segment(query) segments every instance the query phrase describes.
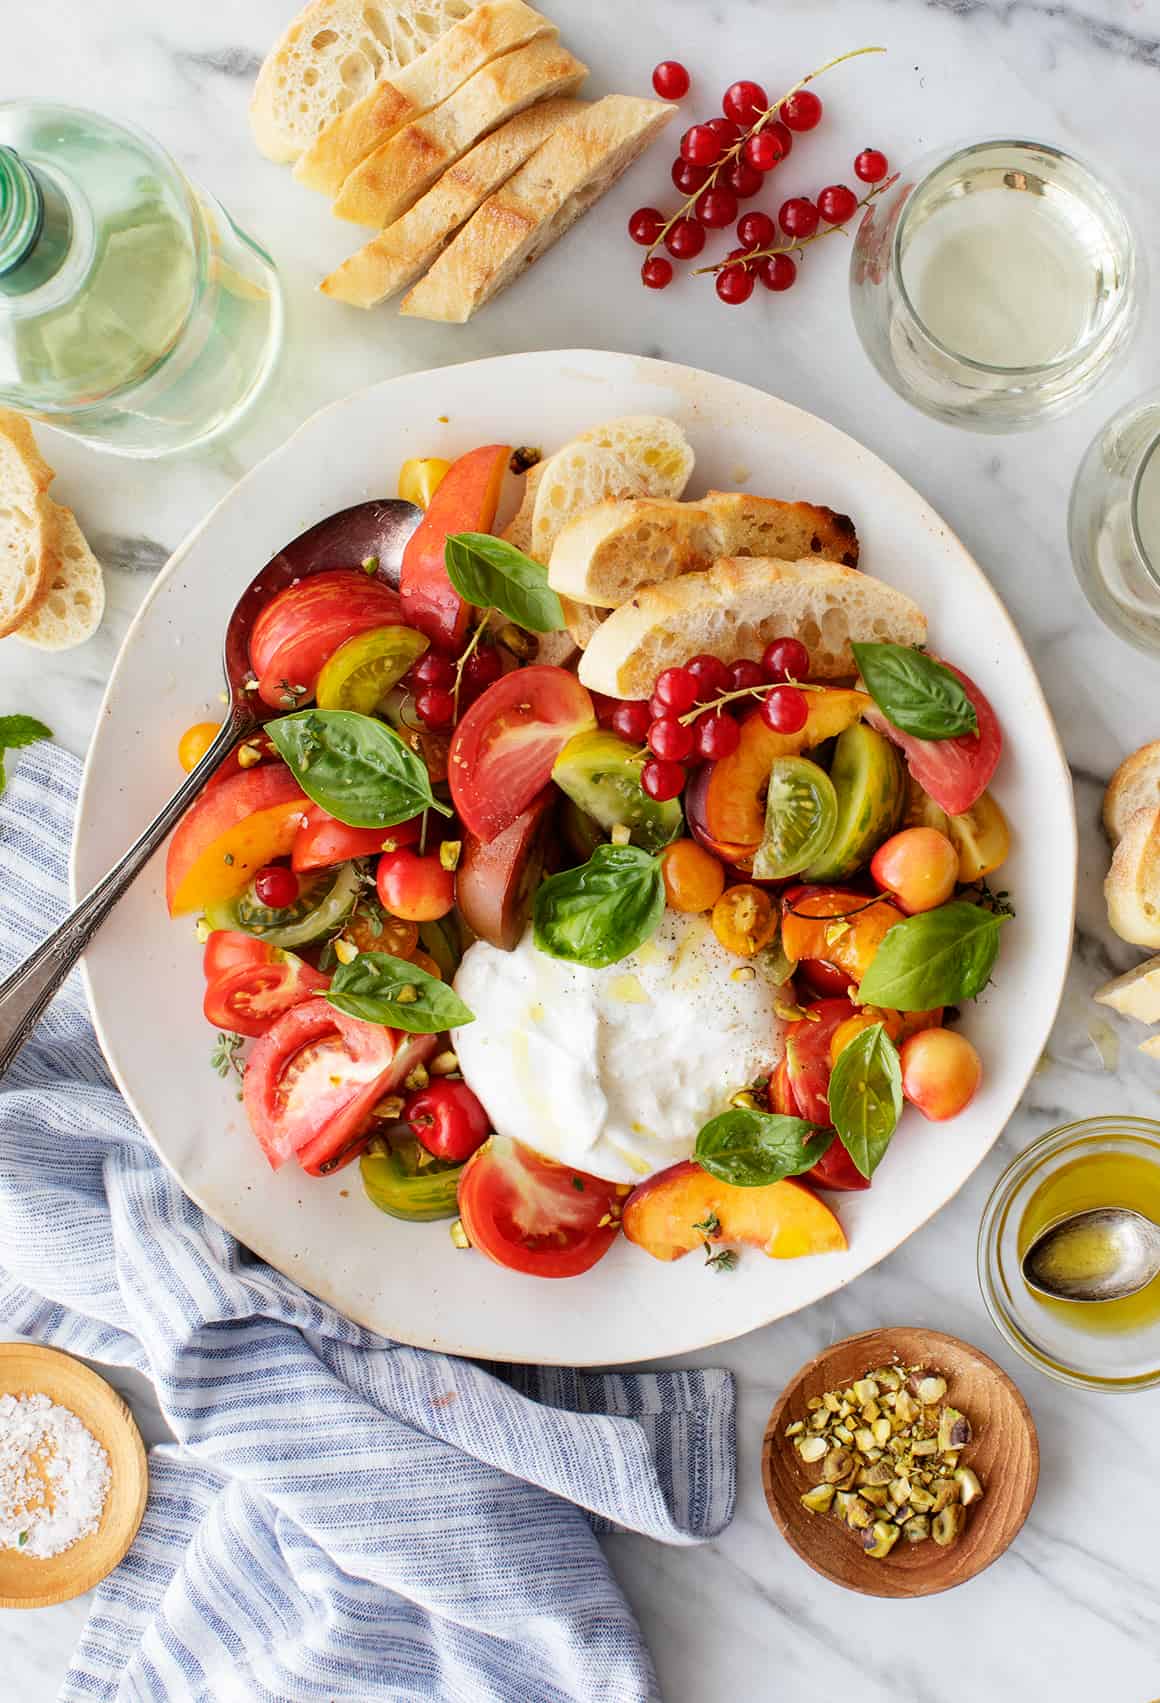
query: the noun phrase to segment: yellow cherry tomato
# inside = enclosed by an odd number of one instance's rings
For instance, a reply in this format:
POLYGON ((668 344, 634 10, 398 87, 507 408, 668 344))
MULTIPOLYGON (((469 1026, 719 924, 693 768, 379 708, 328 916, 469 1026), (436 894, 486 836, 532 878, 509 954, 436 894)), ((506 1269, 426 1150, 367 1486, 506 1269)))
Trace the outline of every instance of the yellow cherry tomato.
POLYGON ((969 884, 993 873, 1006 859, 1010 851, 1011 835, 1004 813, 988 792, 984 792, 967 812, 950 818, 947 831, 958 855, 958 881, 969 884))
POLYGON ((187 728, 180 738, 177 749, 178 760, 183 770, 188 773, 192 771, 206 754, 220 730, 221 723, 205 721, 194 724, 187 728))
POLYGON ((398 495, 401 499, 412 502, 425 510, 452 464, 443 458, 412 458, 405 461, 400 468, 398 483, 398 495))
POLYGON ((718 940, 727 950, 741 956, 753 956, 772 940, 777 930, 778 918, 768 894, 753 884, 742 884, 727 889, 714 904, 711 916, 711 925, 718 940))
POLYGON ((859 1034, 878 1023, 882 1023, 889 1038, 897 1043, 902 1032, 903 1022, 900 1013, 867 1006, 840 1024, 832 1036, 830 1046, 831 1065, 836 1063, 839 1056, 848 1044, 859 1034))
POLYGON ((700 913, 712 908, 721 896, 724 888, 724 870, 720 862, 694 840, 683 837, 670 843, 661 854, 662 872, 668 907, 681 912, 700 913))

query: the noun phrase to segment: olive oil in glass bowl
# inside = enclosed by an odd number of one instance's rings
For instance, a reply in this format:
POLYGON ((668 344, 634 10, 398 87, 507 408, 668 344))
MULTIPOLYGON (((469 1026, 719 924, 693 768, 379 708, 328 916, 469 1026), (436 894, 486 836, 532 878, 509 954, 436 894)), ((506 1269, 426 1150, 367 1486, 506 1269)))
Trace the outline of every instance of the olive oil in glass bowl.
POLYGON ((1148 1388, 1160 1382, 1160 1277, 1134 1295, 1112 1302, 1068 1302, 1051 1299, 1029 1288, 1021 1272, 1021 1260, 1032 1240, 1051 1224, 1079 1212, 1103 1206, 1129 1206, 1160 1222, 1160 1124, 1144 1118, 1088 1119, 1045 1133, 1009 1165, 995 1186, 982 1218, 978 1246, 978 1270, 984 1300, 999 1332, 1026 1360, 1060 1381, 1096 1390, 1121 1391, 1148 1388))

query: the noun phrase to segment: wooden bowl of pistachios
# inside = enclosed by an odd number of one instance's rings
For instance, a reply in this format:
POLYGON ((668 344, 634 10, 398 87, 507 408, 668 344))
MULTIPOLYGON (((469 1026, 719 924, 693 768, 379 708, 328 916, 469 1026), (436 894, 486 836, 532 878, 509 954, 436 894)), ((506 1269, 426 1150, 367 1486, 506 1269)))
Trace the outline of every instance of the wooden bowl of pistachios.
POLYGON ((1036 1493, 1039 1471, 1038 1437, 1027 1403, 1005 1372, 979 1349, 948 1335, 911 1326, 868 1331, 833 1344, 804 1366, 790 1382, 771 1413, 763 1444, 762 1477, 769 1510, 785 1538, 803 1561, 831 1582, 870 1595, 902 1599, 939 1593, 974 1577, 1002 1555, 1020 1531, 1036 1493))

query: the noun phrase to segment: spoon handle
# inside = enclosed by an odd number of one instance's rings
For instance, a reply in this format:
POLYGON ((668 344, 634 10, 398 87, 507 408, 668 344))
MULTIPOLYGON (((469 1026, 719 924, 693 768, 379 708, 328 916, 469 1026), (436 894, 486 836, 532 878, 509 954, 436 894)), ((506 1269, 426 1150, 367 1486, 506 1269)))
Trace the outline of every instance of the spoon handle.
POLYGON ((255 730, 258 722, 244 710, 236 710, 224 724, 206 754, 132 846, 51 934, 0 984, 0 1076, 4 1075, 32 1032, 44 1010, 107 917, 220 762, 239 741, 255 730))

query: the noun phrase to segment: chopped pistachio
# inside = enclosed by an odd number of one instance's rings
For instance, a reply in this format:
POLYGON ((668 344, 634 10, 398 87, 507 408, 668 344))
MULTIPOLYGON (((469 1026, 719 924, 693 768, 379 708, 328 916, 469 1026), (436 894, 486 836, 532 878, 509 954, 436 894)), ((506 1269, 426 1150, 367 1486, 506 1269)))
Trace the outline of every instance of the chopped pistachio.
POLYGON ((803 1505, 812 1512, 823 1513, 828 1511, 835 1497, 834 1486, 823 1483, 813 1487, 802 1495, 800 1499, 803 1505))
POLYGON ((731 1096, 729 1103, 732 1108, 756 1111, 762 1110, 757 1098, 750 1089, 739 1091, 731 1096))
POLYGON ((790 1438, 802 1434, 805 1428, 802 1421, 798 1420, 787 1425, 785 1432, 785 1437, 790 1438))
POLYGON ((890 1422, 886 1417, 875 1419, 871 1428, 874 1443, 880 1447, 885 1447, 891 1439, 892 1431, 890 1422))
POLYGON ((899 1527, 888 1521, 876 1520, 871 1527, 862 1533, 862 1543, 865 1551, 871 1558, 884 1558, 890 1552, 900 1535, 899 1527))
POLYGON ((427 1087, 429 1080, 429 1074, 425 1066, 421 1063, 415 1066, 409 1074, 405 1077, 403 1086, 411 1092, 427 1087))
POLYGON ((824 1480, 831 1483, 840 1483, 850 1470, 858 1471, 853 1457, 847 1450, 839 1448, 829 1452, 825 1458, 822 1471, 824 1480))
POLYGON ((921 1485, 912 1482, 909 1499, 911 1507, 919 1513, 928 1513, 933 1507, 935 1498, 929 1491, 921 1485))
POLYGON ((929 1538, 931 1531, 931 1523, 926 1514, 914 1514, 907 1519, 903 1527, 903 1534, 909 1544, 916 1544, 929 1538))
POLYGON ((956 1501, 960 1490, 954 1480, 944 1480, 939 1482, 933 1493, 933 1503, 930 1511, 936 1515, 942 1512, 949 1506, 956 1501))
POLYGON ((963 1447, 971 1441, 971 1427, 965 1415, 955 1408, 948 1406, 943 1408, 939 1421, 938 1444, 940 1451, 946 1451, 963 1447))
POLYGON ((833 1427, 833 1435, 837 1438, 844 1444, 848 1446, 854 1442, 854 1435, 845 1423, 840 1422, 833 1427))
POLYGON ((396 1121, 401 1117, 405 1101, 402 1095, 395 1094, 387 1096, 375 1105, 373 1115, 387 1121, 396 1121))
POLYGON ((959 1488, 959 1497, 962 1504, 966 1506, 982 1497, 983 1489, 980 1481, 974 1471, 968 1468, 959 1468, 955 1474, 955 1480, 959 1488))
POLYGON ((350 965, 359 955, 358 948, 354 943, 338 937, 333 943, 334 955, 342 965, 350 965))
POLYGON ((807 1410, 812 1412, 822 1408, 823 1404, 821 1398, 817 1396, 809 1397, 806 1403, 807 1410))
POLYGON ((868 1485, 883 1486, 888 1485, 895 1475, 892 1465, 887 1460, 881 1460, 861 1469, 858 1476, 859 1485, 868 1485))
POLYGON ((919 1417, 920 1407, 906 1390, 901 1390, 895 1395, 894 1408, 895 1415, 902 1424, 911 1424, 919 1417))
POLYGON ((458 865, 462 850, 462 841, 449 839, 441 842, 439 848, 439 862, 442 869, 447 872, 454 872, 458 865))
POLYGON ((909 1501, 911 1493, 911 1486, 909 1480, 903 1476, 891 1481, 888 1489, 890 1497, 897 1505, 901 1506, 909 1501))
POLYGON ((861 1427, 855 1433, 855 1442, 858 1449, 864 1453, 876 1446, 877 1440, 872 1430, 868 1427, 861 1427))
POLYGON ((813 1463, 827 1457, 829 1451, 825 1439, 816 1435, 809 1435, 802 1438, 797 1445, 800 1458, 807 1463, 813 1463))
POLYGON ((886 1506, 888 1499, 888 1493, 884 1487, 877 1485, 860 1483, 858 1488, 861 1498, 875 1508, 881 1509, 886 1506))
POLYGON ((811 1428, 817 1431, 824 1431, 828 1425, 830 1416, 824 1409, 815 1412, 811 1417, 810 1422, 811 1428))
POLYGON ((504 624, 497 634, 498 642, 521 660, 532 660, 538 649, 538 641, 534 635, 509 622, 504 624))
POLYGON ((872 1378, 865 1378, 854 1381, 853 1389, 854 1399, 861 1404, 872 1402, 880 1393, 878 1383, 872 1378))
POLYGON ((882 1408, 876 1400, 872 1399, 862 1405, 859 1412, 863 1421, 869 1424, 879 1419, 882 1415, 882 1408))
POLYGON ((873 1522, 875 1510, 855 1493, 851 1493, 849 1503, 844 1512, 847 1525, 856 1530, 863 1530, 870 1526, 873 1522))
POLYGON ((939 1376, 927 1376, 917 1381, 914 1392, 919 1402, 925 1406, 935 1405, 942 1400, 946 1393, 947 1387, 945 1379, 939 1376))
POLYGON ((939 1452, 938 1439, 931 1438, 917 1440, 912 1447, 912 1452, 916 1457, 923 1458, 935 1455, 939 1452))
POLYGON ((434 1076, 447 1076, 459 1072, 459 1061, 457 1055, 453 1050, 447 1049, 437 1054, 428 1064, 429 1073, 434 1076))
POLYGON ((957 1502, 949 1505, 940 1511, 933 1520, 931 1533, 936 1543, 943 1547, 948 1547, 956 1542, 961 1535, 965 1525, 966 1514, 963 1505, 957 1502))
POLYGON ((834 1413, 838 1413, 841 1405, 839 1396, 834 1392, 827 1392, 823 1398, 824 1405, 829 1412, 834 1413))
POLYGON ((457 1218, 451 1223, 449 1231, 451 1241, 456 1248, 463 1249, 470 1248, 471 1245, 461 1220, 457 1218))

